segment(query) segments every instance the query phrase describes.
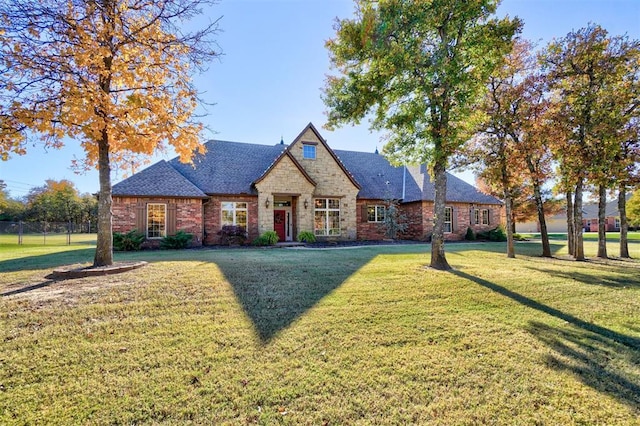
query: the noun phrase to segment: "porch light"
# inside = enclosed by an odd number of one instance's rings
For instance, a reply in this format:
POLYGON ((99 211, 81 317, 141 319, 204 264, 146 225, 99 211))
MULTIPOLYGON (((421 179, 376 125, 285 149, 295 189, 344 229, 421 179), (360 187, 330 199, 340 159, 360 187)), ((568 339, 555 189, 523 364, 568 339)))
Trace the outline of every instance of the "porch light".
POLYGON ((304 208, 307 209, 308 207, 308 201, 309 200, 305 199, 303 205, 304 203, 304 208))
POLYGON ((268 208, 270 204, 269 198, 267 198, 265 204, 266 208, 268 208))

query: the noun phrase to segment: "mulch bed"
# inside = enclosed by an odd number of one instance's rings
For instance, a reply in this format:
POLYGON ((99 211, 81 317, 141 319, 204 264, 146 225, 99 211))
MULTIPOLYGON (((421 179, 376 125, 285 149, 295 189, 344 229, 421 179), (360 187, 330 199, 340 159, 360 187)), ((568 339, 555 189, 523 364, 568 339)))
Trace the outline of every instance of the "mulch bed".
POLYGON ((56 269, 50 274, 46 278, 58 280, 65 279, 69 279, 116 274, 139 268, 145 266, 149 262, 141 261, 136 261, 134 262, 116 262, 112 265, 99 267, 89 266, 85 266, 75 267, 73 266, 56 269))

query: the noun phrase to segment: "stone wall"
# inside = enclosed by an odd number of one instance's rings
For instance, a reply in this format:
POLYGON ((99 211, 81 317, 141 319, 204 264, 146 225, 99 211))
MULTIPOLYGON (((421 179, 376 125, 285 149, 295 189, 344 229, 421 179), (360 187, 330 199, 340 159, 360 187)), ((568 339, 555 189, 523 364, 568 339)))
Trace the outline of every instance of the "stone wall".
POLYGON ((289 157, 285 155, 256 186, 258 193, 258 234, 273 230, 273 216, 274 194, 285 196, 291 196, 293 201, 293 219, 294 225, 293 236, 294 240, 300 231, 313 231, 313 200, 314 186, 303 174, 289 157), (269 208, 265 205, 269 199, 269 208), (308 207, 304 208, 305 199, 308 207))
MULTIPOLYGON (((171 205, 175 206, 175 225, 167 224, 167 229, 173 229, 193 234, 192 246, 201 246, 203 241, 202 224, 202 199, 165 198, 157 197, 152 198, 134 197, 124 197, 114 196, 112 205, 113 219, 113 231, 123 233, 136 229, 141 232, 146 233, 146 205, 150 203, 171 205), (144 216, 139 217, 140 213, 144 216)), ((147 240, 144 247, 154 247, 159 245, 159 240, 147 240)))
MULTIPOLYGON (((356 197, 359 190, 353 183, 349 177, 338 163, 326 146, 318 137, 312 129, 308 130, 293 142, 289 149, 292 155, 316 183, 313 194, 313 198, 340 198, 340 208, 341 234, 338 239, 357 239, 357 212, 356 197), (303 154, 303 147, 306 142, 316 145, 316 159, 304 159, 303 154)), ((311 224, 311 230, 313 230, 313 200, 309 200, 310 204, 311 224)))

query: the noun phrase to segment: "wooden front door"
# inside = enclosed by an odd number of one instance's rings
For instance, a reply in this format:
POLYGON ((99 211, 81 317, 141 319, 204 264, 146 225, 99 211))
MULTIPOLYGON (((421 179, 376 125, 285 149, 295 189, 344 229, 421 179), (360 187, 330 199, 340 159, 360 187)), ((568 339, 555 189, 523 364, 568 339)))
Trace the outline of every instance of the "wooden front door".
POLYGON ((279 238, 279 241, 286 241, 286 210, 274 210, 274 230, 277 234, 279 238))

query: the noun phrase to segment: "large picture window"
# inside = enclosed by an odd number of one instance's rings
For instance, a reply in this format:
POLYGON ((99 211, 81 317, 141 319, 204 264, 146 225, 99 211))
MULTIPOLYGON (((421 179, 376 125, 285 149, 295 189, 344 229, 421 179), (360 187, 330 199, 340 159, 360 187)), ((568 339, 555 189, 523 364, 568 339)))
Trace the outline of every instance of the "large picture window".
POLYGON ((340 199, 314 199, 314 232, 316 236, 331 236, 340 235, 340 199))
POLYGON ((247 227, 247 202, 231 202, 223 201, 221 204, 221 215, 222 213, 221 222, 221 226, 229 225, 233 225, 243 227, 246 231, 247 227))
POLYGON ((386 209, 384 205, 370 205, 372 206, 367 206, 368 222, 383 222, 385 217, 385 213, 386 209))
POLYGON ((147 204, 147 238, 161 238, 166 236, 166 204, 147 204))
POLYGON ((452 224, 452 220, 453 212, 451 207, 446 207, 445 209, 444 230, 445 233, 451 233, 453 229, 452 224))

